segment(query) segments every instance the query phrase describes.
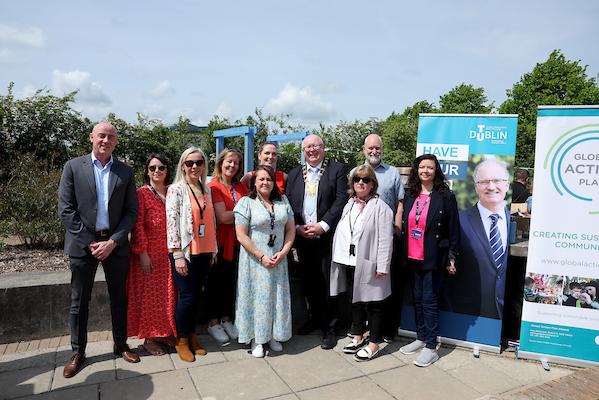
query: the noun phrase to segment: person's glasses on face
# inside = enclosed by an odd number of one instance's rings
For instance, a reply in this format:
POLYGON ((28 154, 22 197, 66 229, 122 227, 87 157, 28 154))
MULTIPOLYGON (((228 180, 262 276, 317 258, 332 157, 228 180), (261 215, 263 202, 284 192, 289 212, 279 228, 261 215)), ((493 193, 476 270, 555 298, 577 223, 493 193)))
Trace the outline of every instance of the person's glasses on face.
POLYGON ((157 170, 161 172, 164 172, 166 168, 166 166, 164 165, 160 165, 158 166, 154 165, 150 165, 148 168, 150 172, 155 172, 157 170))
POLYGON ((199 166, 197 167, 202 167, 204 164, 204 160, 202 159, 198 159, 200 160, 186 160, 184 163, 185 166, 189 168, 191 168, 195 165, 199 166))
POLYGON ((320 144, 315 144, 317 145, 312 145, 306 146, 304 147, 304 151, 312 151, 320 148, 323 146, 320 144))
POLYGON ((489 187, 491 183, 496 186, 498 186, 503 183, 508 181, 506 180, 508 179, 488 179, 484 180, 480 180, 475 183, 483 187, 489 187))
POLYGON ((361 181, 366 184, 368 184, 371 182, 371 178, 370 177, 366 177, 354 176, 352 179, 353 183, 357 183, 361 181))

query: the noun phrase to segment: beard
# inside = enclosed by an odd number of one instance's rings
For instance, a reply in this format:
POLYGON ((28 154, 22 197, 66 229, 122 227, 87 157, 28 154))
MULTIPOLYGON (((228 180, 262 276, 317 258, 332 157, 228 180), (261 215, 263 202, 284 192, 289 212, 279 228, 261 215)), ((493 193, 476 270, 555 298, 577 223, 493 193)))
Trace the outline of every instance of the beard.
POLYGON ((379 165, 381 161, 381 157, 379 156, 366 156, 366 159, 369 164, 374 165, 379 165))

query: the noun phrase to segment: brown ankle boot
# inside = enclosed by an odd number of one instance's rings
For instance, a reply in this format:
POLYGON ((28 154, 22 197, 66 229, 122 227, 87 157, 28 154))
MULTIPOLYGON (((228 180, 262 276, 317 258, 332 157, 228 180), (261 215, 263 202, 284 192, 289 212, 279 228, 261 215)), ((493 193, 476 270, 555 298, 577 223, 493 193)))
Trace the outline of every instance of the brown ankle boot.
POLYGON ((175 346, 175 348, 181 360, 187 362, 191 362, 195 361, 195 359, 194 355, 190 350, 188 343, 188 339, 185 337, 180 337, 179 339, 178 337, 175 346))
POLYGON ((189 346, 191 351, 196 355, 203 356, 207 354, 207 352, 204 348, 199 345, 197 338, 197 337, 194 332, 193 334, 188 335, 189 346))

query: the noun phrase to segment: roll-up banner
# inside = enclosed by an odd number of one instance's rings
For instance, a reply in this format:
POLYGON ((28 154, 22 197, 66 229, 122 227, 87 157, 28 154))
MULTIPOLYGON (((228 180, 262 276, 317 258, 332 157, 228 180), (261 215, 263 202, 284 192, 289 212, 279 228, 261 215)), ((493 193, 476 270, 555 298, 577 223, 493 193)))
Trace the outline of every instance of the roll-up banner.
POLYGON ((538 110, 535 157, 534 186, 531 225, 524 293, 519 354, 524 357, 577 365, 599 365, 599 105, 591 106, 540 106, 538 110))
MULTIPOLYGON (((508 237, 510 221, 509 212, 510 186, 515 153, 517 129, 517 115, 463 114, 420 114, 418 131, 417 156, 427 153, 433 154, 438 158, 457 200, 460 213, 460 230, 461 236, 460 255, 456 262, 457 274, 446 279, 441 294, 439 328, 442 342, 459 344, 498 352, 500 348, 505 287, 509 249, 508 237), (491 214, 499 215, 498 226, 503 238, 501 255, 499 259, 493 254, 489 240, 490 221, 482 221, 491 214), (473 174, 478 165, 477 173, 480 184, 475 183, 473 174)), ((414 312, 411 304, 403 304, 401 328, 405 333, 415 330, 414 312)))

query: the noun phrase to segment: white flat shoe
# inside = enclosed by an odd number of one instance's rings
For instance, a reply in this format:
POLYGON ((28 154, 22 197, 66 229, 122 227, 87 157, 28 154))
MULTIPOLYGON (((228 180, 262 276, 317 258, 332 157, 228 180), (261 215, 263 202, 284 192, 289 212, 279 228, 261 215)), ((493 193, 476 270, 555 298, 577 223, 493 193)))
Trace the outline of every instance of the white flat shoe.
POLYGON ((262 344, 256 344, 255 340, 252 340, 251 345, 251 353, 253 357, 259 358, 263 358, 264 356, 264 349, 262 344))

